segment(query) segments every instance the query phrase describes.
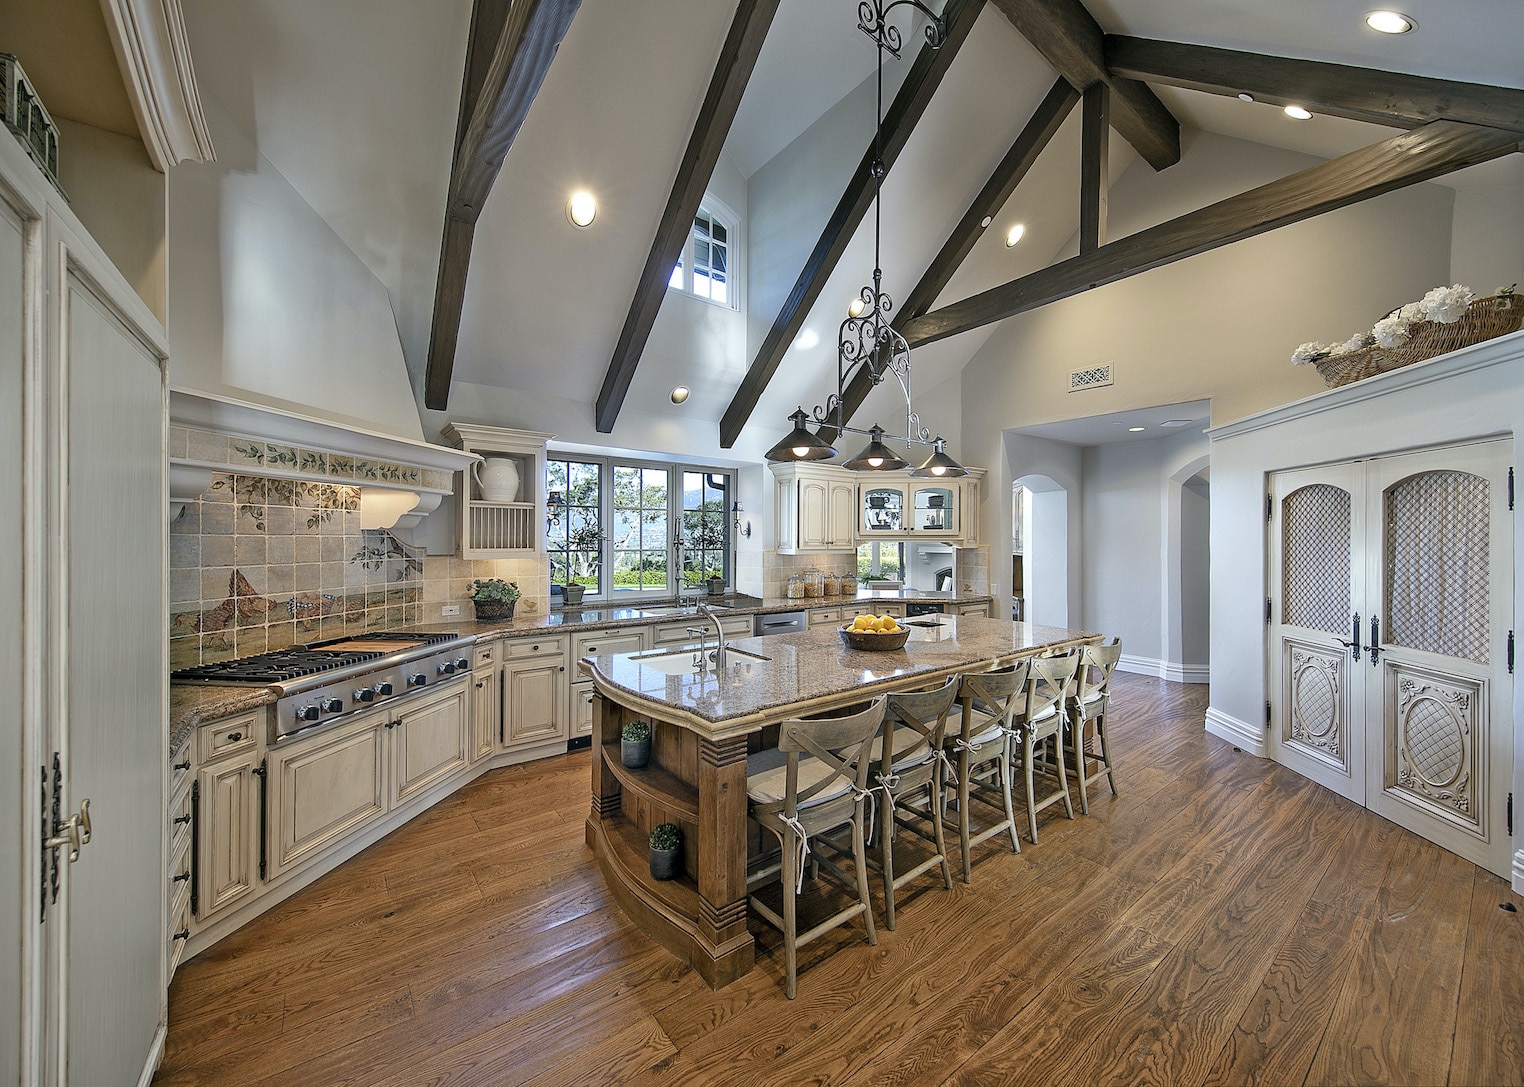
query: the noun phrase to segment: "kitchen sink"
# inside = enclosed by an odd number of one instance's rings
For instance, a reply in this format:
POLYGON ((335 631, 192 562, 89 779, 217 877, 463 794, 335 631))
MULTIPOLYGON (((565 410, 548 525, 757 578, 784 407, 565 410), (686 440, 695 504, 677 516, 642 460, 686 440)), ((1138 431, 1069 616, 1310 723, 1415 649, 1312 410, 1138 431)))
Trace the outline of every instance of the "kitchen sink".
MULTIPOLYGON (((636 655, 629 658, 644 667, 669 675, 688 675, 697 672, 694 660, 698 650, 690 648, 676 651, 666 650, 636 655)), ((771 661, 770 657, 730 647, 727 651, 727 670, 733 670, 743 665, 771 661)), ((715 667, 711 661, 708 667, 712 673, 715 667)))
MULTIPOLYGON (((700 614, 695 605, 662 605, 650 607, 639 606, 633 609, 642 616, 655 617, 688 616, 695 616, 700 614)), ((717 603, 706 605, 716 612, 725 610, 731 606, 717 603)))

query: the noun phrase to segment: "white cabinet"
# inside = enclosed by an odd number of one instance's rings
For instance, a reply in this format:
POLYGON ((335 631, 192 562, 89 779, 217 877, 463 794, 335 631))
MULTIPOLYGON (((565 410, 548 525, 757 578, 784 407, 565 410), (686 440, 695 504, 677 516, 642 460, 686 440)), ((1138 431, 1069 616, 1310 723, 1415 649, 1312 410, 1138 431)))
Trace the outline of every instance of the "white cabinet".
POLYGON ((472 686, 469 731, 469 761, 473 764, 491 756, 495 752, 502 721, 502 703, 500 674, 497 665, 497 645, 478 646, 474 650, 474 670, 471 677, 472 686))
POLYGON ((399 707, 388 726, 393 732, 391 740, 392 764, 390 806, 394 807, 465 768, 468 763, 468 693, 475 689, 457 683, 448 691, 399 707))
POLYGON ((595 708, 597 695, 592 680, 583 680, 570 684, 570 713, 569 736, 572 740, 592 736, 595 717, 595 708))
MULTIPOLYGON (((713 647, 715 643, 713 624, 701 616, 693 616, 684 620, 653 625, 651 638, 652 648, 697 648, 703 640, 713 647), (690 629, 695 630, 704 629, 706 633, 702 639, 698 635, 687 633, 690 629)), ((720 626, 727 640, 751 636, 753 618, 749 615, 720 617, 720 626)))
POLYGON ((216 760, 198 769, 196 780, 197 838, 197 918, 204 921, 253 894, 259 889, 260 761, 253 743, 245 751, 216 760))
POLYGON ((273 878, 333 845, 385 813, 388 807, 386 742, 392 718, 389 710, 381 709, 328 729, 272 747, 268 761, 270 796, 269 817, 273 825, 269 876, 273 878))
POLYGON ((957 606, 957 614, 961 616, 974 616, 986 618, 990 617, 990 603, 965 603, 957 606))
POLYGON ((544 551, 544 512, 545 446, 555 435, 462 423, 447 423, 443 429, 444 436, 458 448, 480 454, 492 462, 485 478, 480 470, 467 469, 460 474, 457 498, 459 517, 459 555, 466 559, 525 557, 544 551), (517 475, 517 486, 511 499, 493 488, 493 482, 517 475), (489 484, 485 492, 481 485, 483 480, 489 484))
POLYGON ((805 552, 849 550, 855 546, 854 529, 856 514, 856 479, 843 469, 822 466, 779 464, 770 466, 774 472, 777 491, 776 513, 777 523, 776 549, 781 553, 794 554, 805 552))
POLYGON ((509 639, 503 643, 505 659, 502 671, 503 715, 500 749, 505 751, 566 739, 568 732, 567 709, 568 687, 566 657, 567 641, 564 636, 509 639))
POLYGON ((969 469, 969 475, 952 479, 899 478, 891 474, 864 474, 857 485, 856 517, 858 541, 914 539, 942 539, 971 543, 976 542, 980 484, 984 469, 969 469))

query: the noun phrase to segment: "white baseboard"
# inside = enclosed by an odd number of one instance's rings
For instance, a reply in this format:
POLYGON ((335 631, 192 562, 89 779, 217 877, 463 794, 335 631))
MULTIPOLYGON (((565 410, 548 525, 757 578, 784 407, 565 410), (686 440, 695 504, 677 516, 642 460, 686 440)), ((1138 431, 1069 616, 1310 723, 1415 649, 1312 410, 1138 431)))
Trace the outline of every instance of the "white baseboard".
POLYGON ((1194 666, 1187 666, 1159 659, 1123 654, 1119 659, 1117 666, 1119 670, 1130 673, 1146 675, 1172 682, 1187 683, 1208 683, 1210 676, 1210 669, 1194 666))
POLYGON ((1213 707, 1208 707, 1205 717, 1205 730, 1209 733, 1229 742, 1242 749, 1259 757, 1267 757, 1266 737, 1262 731, 1213 707))
POLYGON ((144 1068, 138 1082, 138 1087, 149 1087, 163 1058, 167 1036, 167 1020, 160 1022, 151 1045, 144 1068))

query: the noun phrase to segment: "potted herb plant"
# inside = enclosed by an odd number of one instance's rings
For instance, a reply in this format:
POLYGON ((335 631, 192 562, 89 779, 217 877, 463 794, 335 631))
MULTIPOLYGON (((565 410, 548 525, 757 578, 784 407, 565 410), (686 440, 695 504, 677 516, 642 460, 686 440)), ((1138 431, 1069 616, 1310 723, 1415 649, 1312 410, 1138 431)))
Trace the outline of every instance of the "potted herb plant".
POLYGON ((671 823, 661 823, 653 828, 649 836, 649 865, 652 878, 658 880, 670 880, 676 878, 681 871, 682 835, 678 825, 671 823))
POLYGON ((486 621, 507 620, 513 618, 515 607, 522 594, 516 582, 509 582, 496 578, 472 580, 469 593, 474 604, 476 619, 486 621))
POLYGON ((651 740, 651 729, 648 722, 637 720, 624 724, 621 734, 621 764, 627 768, 643 768, 649 763, 651 740))

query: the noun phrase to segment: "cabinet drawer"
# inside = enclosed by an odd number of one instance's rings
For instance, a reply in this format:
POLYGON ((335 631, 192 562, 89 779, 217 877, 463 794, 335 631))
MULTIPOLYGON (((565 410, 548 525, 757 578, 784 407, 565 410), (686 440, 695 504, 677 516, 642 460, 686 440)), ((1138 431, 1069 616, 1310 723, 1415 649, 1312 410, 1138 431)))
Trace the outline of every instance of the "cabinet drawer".
POLYGON ((170 847, 172 857, 182 846, 188 846, 190 836, 191 808, 191 791, 188 785, 172 796, 168 810, 170 847))
POLYGON ((839 608, 822 608, 809 611, 808 616, 808 622, 811 627, 839 624, 843 618, 843 610, 839 608))
POLYGON ((172 894, 166 934, 166 954, 169 974, 172 976, 182 958, 190 933, 191 914, 188 885, 183 885, 180 890, 172 894))
POLYGON ((593 684, 589 680, 571 684, 570 689, 571 706, 569 734, 573 738, 593 735, 593 730, 597 695, 593 684))
POLYGON ((172 859, 168 868, 169 892, 171 900, 183 892, 188 896, 191 871, 190 839, 188 834, 185 841, 171 850, 172 859))
POLYGON ((172 753, 170 763, 169 791, 172 797, 188 780, 192 764, 192 749, 194 742, 194 734, 186 739, 179 749, 172 753))
POLYGON ((477 645, 474 649, 473 659, 475 668, 490 666, 497 662, 499 643, 495 642, 487 645, 477 645))
POLYGON ((250 713, 198 726, 198 742, 199 760, 203 763, 221 756, 244 750, 252 750, 255 745, 257 731, 263 723, 264 711, 255 711, 250 713))
POLYGON ((537 657, 548 657, 562 654, 566 647, 565 637, 559 637, 510 639, 501 643, 504 659, 508 660, 537 657))
MULTIPOLYGON (((713 642, 713 626, 700 616, 695 616, 686 620, 654 626, 652 642, 653 647, 664 646, 698 645, 701 639, 697 634, 688 634, 688 628, 703 629, 707 632, 707 640, 713 642)), ((721 618, 720 625, 727 639, 751 636, 753 617, 746 615, 721 618)))
POLYGON ((988 617, 990 605, 985 603, 970 603, 958 605, 958 615, 965 615, 983 617, 988 617))
POLYGON ((609 631, 588 631, 573 635, 572 648, 572 655, 574 659, 602 654, 629 653, 636 652, 646 648, 645 630, 611 630, 609 631))

